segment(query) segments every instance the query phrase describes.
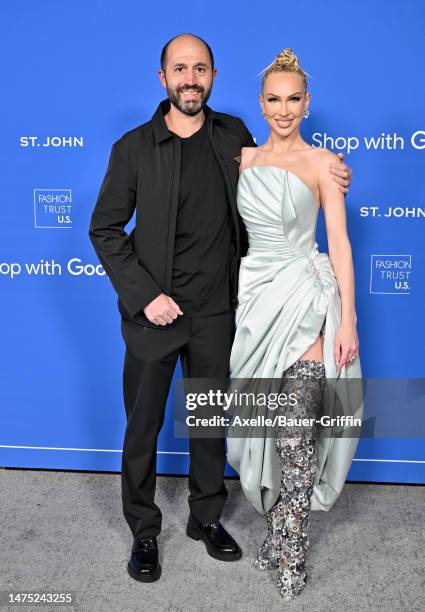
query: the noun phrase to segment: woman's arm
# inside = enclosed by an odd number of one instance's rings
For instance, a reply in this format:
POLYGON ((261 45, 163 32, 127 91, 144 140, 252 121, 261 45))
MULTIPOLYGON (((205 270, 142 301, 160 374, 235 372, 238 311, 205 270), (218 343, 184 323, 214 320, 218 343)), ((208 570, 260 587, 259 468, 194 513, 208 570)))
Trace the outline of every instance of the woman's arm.
POLYGON ((354 270, 351 246, 347 232, 345 203, 343 194, 329 172, 329 164, 338 162, 338 156, 324 148, 318 152, 318 174, 320 201, 324 212, 328 244, 329 255, 338 284, 341 300, 341 324, 335 339, 335 355, 339 371, 352 357, 356 357, 358 352, 358 340, 356 328, 357 318, 355 310, 355 287, 354 270))

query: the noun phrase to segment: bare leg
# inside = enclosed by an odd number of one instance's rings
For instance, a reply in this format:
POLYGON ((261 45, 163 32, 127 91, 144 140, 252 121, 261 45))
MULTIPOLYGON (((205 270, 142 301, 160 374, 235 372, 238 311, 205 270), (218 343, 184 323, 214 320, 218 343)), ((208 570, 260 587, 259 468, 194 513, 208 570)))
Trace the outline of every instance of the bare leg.
POLYGON ((300 358, 300 360, 314 360, 322 362, 324 361, 323 354, 323 347, 324 337, 321 331, 315 342, 313 344, 300 358))

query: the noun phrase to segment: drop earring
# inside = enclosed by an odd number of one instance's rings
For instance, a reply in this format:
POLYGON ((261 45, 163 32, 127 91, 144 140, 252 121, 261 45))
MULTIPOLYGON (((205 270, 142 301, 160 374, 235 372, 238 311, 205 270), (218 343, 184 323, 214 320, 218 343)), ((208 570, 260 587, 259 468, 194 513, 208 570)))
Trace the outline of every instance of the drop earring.
POLYGON ((310 114, 309 110, 307 109, 306 109, 303 114, 304 119, 305 118, 308 118, 310 114))

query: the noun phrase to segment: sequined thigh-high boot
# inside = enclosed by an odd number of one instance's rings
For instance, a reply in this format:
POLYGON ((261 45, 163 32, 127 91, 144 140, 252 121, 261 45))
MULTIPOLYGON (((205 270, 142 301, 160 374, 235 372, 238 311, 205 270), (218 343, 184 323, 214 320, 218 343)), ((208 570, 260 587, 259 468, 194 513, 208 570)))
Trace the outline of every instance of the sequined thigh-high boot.
POLYGON ((273 531, 274 533, 273 524, 274 522, 273 515, 278 506, 278 501, 270 511, 266 513, 267 529, 267 534, 265 539, 258 551, 257 556, 254 562, 254 567, 260 570, 278 569, 279 564, 279 554, 278 550, 273 543, 273 531))
MULTIPOLYGON (((277 427, 276 449, 281 460, 281 494, 273 507, 267 514, 268 535, 259 551, 255 564, 259 569, 279 568, 278 587, 283 598, 289 600, 299 595, 305 585, 306 578, 305 557, 309 545, 307 533, 317 458, 315 444, 317 434, 315 425, 311 427, 277 427)), ((326 378, 324 364, 315 360, 299 360, 286 370, 283 376, 282 391, 292 398, 296 396, 296 403, 293 407, 288 405, 280 409, 280 414, 284 414, 288 418, 318 418, 320 412, 326 378)))

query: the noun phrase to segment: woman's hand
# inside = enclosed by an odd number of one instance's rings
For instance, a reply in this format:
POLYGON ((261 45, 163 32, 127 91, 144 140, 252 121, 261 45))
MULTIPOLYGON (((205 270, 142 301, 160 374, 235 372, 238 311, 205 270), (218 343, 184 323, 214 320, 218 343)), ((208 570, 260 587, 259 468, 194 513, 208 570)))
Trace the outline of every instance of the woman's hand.
POLYGON ((337 370, 338 375, 344 365, 348 367, 350 364, 358 355, 359 342, 355 323, 341 323, 341 324, 335 335, 334 344, 334 353, 337 370))

